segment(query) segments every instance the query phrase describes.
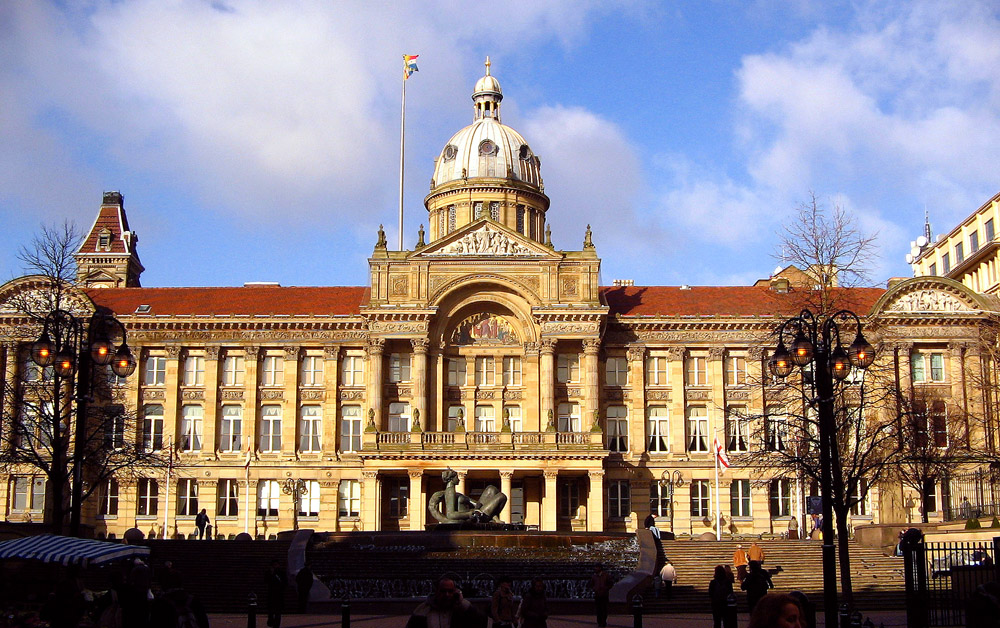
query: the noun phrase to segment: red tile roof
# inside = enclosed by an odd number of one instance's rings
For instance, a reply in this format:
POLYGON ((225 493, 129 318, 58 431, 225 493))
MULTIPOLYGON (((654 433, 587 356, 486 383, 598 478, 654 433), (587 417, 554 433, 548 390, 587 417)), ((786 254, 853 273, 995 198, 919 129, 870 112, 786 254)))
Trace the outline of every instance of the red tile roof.
POLYGON ((78 252, 86 254, 100 253, 97 248, 99 235, 106 228, 111 234, 110 253, 126 254, 130 252, 126 247, 126 243, 123 237, 123 232, 129 231, 127 220, 124 210, 120 206, 104 204, 100 208, 94 224, 82 243, 78 252))
MULTIPOLYGON (((785 293, 774 292, 769 287, 745 286, 698 286, 687 288, 672 286, 625 286, 621 287, 602 287, 601 292, 613 315, 626 316, 746 316, 793 315, 809 304, 816 295, 810 291, 792 291, 785 293)), ((836 289, 835 294, 838 307, 850 309, 861 315, 866 314, 886 290, 881 288, 836 289)))
POLYGON ((133 314, 140 305, 150 305, 150 316, 165 315, 181 316, 196 315, 265 316, 295 315, 330 316, 346 316, 358 314, 361 304, 368 299, 366 287, 300 287, 255 286, 251 287, 125 288, 93 289, 86 291, 96 304, 109 308, 116 314, 126 316, 133 314))

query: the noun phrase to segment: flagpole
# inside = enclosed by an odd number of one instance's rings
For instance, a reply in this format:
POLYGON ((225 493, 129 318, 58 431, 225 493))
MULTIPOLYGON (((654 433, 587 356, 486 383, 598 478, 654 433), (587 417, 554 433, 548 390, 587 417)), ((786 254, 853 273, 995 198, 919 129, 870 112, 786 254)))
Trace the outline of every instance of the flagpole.
POLYGON ((172 473, 174 450, 173 436, 171 436, 169 442, 168 464, 166 476, 163 531, 161 535, 163 539, 167 539, 169 505, 170 503, 170 482, 172 473))
POLYGON ((405 138, 405 88, 407 76, 404 68, 402 83, 401 118, 400 149, 399 184, 399 206, 398 210, 399 228, 399 234, 398 238, 399 246, 398 250, 403 251, 403 213, 404 191, 404 160, 405 138))
POLYGON ((718 438, 715 436, 714 449, 715 449, 714 456, 715 487, 716 517, 717 542, 722 540, 721 515, 719 491, 719 461, 720 463, 718 444, 718 438))
POLYGON ((250 463, 252 456, 251 452, 252 442, 252 438, 249 434, 247 437, 248 444, 247 449, 247 459, 245 465, 246 486, 245 497, 245 521, 244 532, 249 534, 249 521, 251 505, 250 502, 250 484, 249 480, 250 476, 250 463))

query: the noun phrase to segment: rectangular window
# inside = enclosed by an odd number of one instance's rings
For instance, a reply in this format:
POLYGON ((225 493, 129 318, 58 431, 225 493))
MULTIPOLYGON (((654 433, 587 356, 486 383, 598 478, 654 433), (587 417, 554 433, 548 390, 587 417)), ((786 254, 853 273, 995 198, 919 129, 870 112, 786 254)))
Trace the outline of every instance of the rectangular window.
POLYGON ((707 517, 710 513, 710 505, 709 480, 692 480, 690 488, 690 513, 692 517, 707 517))
POLYGON ((686 360, 686 385, 691 386, 703 386, 707 385, 707 358, 703 356, 689 356, 686 360))
POLYGON ((390 383, 398 383, 411 381, 410 354, 391 353, 389 357, 389 365, 388 374, 390 383))
POLYGON ((970 239, 970 252, 974 253, 978 251, 980 246, 979 241, 979 235, 978 230, 971 232, 969 237, 970 239))
POLYGON ((272 387, 283 386, 284 360, 282 356, 265 356, 263 360, 261 374, 261 386, 272 387))
POLYGON ((579 368, 579 354, 558 354, 557 379, 559 383, 576 383, 580 381, 579 368))
POLYGON ((473 203, 473 220, 481 218, 483 213, 483 203, 480 201, 478 201, 473 203))
POLYGON ((495 221, 499 221, 500 218, 499 213, 499 201, 490 201, 489 206, 490 218, 495 221))
POLYGON ((791 510, 791 496, 790 481, 787 479, 775 479, 770 482, 769 491, 769 498, 770 516, 773 518, 790 516, 791 510))
POLYGON ((309 387, 322 386, 324 383, 324 359, 320 356, 305 356, 302 360, 301 364, 300 385, 309 387))
POLYGON ((45 491, 46 481, 44 476, 13 476, 12 481, 14 490, 12 510, 16 512, 43 512, 45 505, 45 491))
POLYGON ((184 369, 183 386, 194 386, 199 387, 204 386, 205 368, 205 358, 201 356, 187 356, 184 365, 184 369))
POLYGON ((522 432, 522 410, 520 406, 514 405, 510 405, 508 406, 504 406, 504 412, 506 413, 509 423, 512 432, 522 432))
POLYGON ((239 513, 239 481, 235 479, 224 479, 219 481, 218 489, 218 497, 217 516, 222 517, 236 517, 239 513))
POLYGON ((956 264, 961 264, 964 260, 964 247, 962 242, 958 242, 955 246, 955 256, 956 264))
POLYGON ((648 356, 646 359, 646 385, 653 386, 664 386, 668 384, 668 369, 666 356, 648 356))
POLYGON ((245 360, 243 356, 226 356, 223 362, 223 386, 244 386, 244 380, 245 360))
POLYGON ((995 236, 994 222, 992 217, 985 222, 985 229, 986 241, 992 241, 995 236))
POLYGON ((605 382, 607 386, 628 386, 628 377, 629 367, 627 358, 623 357, 609 357, 605 364, 605 382))
POLYGON ((733 480, 730 484, 730 514, 734 517, 751 517, 751 511, 750 481, 745 479, 733 480))
POLYGON ((146 359, 144 374, 144 384, 147 386, 160 386, 165 384, 166 362, 166 357, 158 356, 150 356, 146 359))
POLYGON ((158 512, 158 483, 156 479, 146 478, 142 478, 138 480, 137 508, 136 512, 138 516, 156 516, 158 512))
POLYGON ((177 495, 178 500, 177 513, 178 516, 195 516, 198 512, 198 485, 196 480, 192 479, 183 478, 178 480, 177 495))
POLYGON ((613 480, 609 483, 608 492, 608 516, 614 518, 624 518, 629 516, 631 512, 630 487, 629 480, 613 480))
POLYGON ((945 381, 944 356, 944 352, 930 351, 914 351, 911 355, 911 375, 914 383, 924 383, 933 382, 937 383, 945 381))
POLYGON ((276 518, 279 512, 280 490, 277 480, 262 480, 258 482, 258 503, 257 518, 276 518))
POLYGON ((115 404, 104 407, 102 410, 104 414, 104 443, 106 448, 111 449, 120 449, 124 447, 125 443, 125 411, 123 406, 118 404, 115 404))
POLYGON ((867 482, 864 478, 860 478, 855 488, 851 493, 850 498, 850 503, 852 503, 850 510, 851 515, 858 516, 866 516, 870 514, 868 509, 867 498, 868 487, 867 482))
POLYGON ((726 379, 726 385, 731 387, 738 386, 742 386, 746 385, 746 362, 744 357, 740 356, 728 356, 725 363, 726 379))
POLYGON ((580 408, 578 403, 560 403, 558 406, 558 421, 557 428, 559 432, 581 432, 580 408))
POLYGON ((282 418, 282 410, 280 405, 265 405, 261 407, 261 424, 260 443, 259 447, 262 452, 279 452, 281 448, 282 418))
POLYGON ((522 381, 521 376, 521 358, 517 356, 505 356, 503 359, 503 386, 521 386, 522 381))
POLYGON ((624 406, 609 406, 606 411, 607 421, 607 444, 609 451, 620 452, 628 452, 628 429, 627 408, 624 406))
POLYGON ((672 486, 669 482, 657 480, 650 483, 650 512, 657 517, 669 517, 671 513, 671 504, 673 495, 672 490, 672 486))
POLYGON ((300 452, 321 452, 322 416, 320 405, 305 405, 300 408, 299 439, 300 452))
POLYGON ((669 417, 668 408, 664 406, 654 406, 648 408, 648 429, 649 439, 648 450, 651 452, 665 453, 669 451, 669 417))
POLYGON ((342 480, 339 485, 338 498, 338 515, 342 518, 356 518, 360 516, 360 482, 357 480, 342 480))
POLYGON ((937 504, 936 478, 926 478, 923 483, 923 490, 922 494, 923 508, 924 512, 928 513, 936 513, 938 509, 937 504))
POLYGON ((727 411, 726 425, 727 435, 727 450, 731 452, 745 452, 749 450, 750 421, 746 416, 746 406, 730 406, 727 411))
MULTIPOLYGON (((110 388, 118 388, 127 385, 128 381, 127 377, 121 377, 116 374, 110 365, 104 366, 105 380, 110 388)), ((50 371, 52 367, 46 367, 45 370, 50 371)))
POLYGON ((390 477, 385 480, 388 497, 389 517, 403 518, 408 516, 409 489, 409 482, 408 478, 400 478, 390 477))
POLYGON ((305 492, 299 498, 299 508, 298 515, 301 517, 318 517, 320 510, 320 484, 316 481, 304 481, 305 492))
POLYGON ((147 404, 143 408, 142 436, 143 448, 145 452, 159 451, 163 449, 163 437, 164 413, 163 406, 159 404, 147 404))
POLYGON ((410 409, 408 403, 398 402, 389 403, 389 432, 409 432, 411 428, 410 425, 410 409))
POLYGON ((467 363, 463 356, 458 358, 449 358, 447 362, 448 368, 448 386, 464 386, 467 382, 467 363))
POLYGON ((227 452, 238 452, 242 450, 242 407, 237 405, 224 405, 222 408, 222 415, 220 425, 220 439, 219 443, 220 451, 227 452))
POLYGON ((342 362, 341 377, 341 383, 345 386, 362 386, 365 384, 364 379, 364 356, 357 356, 349 355, 344 357, 342 362))
POLYGON ((930 412, 928 418, 928 428, 932 438, 935 447, 944 448, 948 446, 947 411, 945 401, 941 400, 933 400, 930 405, 930 412))
POLYGON ((182 451, 199 451, 202 449, 203 429, 203 407, 199 405, 183 405, 182 410, 180 442, 180 447, 182 451))
POLYGON ((525 233, 524 228, 525 209, 523 205, 516 205, 516 229, 518 233, 523 234, 525 233))
POLYGON ((119 495, 119 485, 116 479, 112 478, 104 482, 99 492, 98 511, 99 515, 105 517, 114 517, 118 515, 119 495))
POLYGON ((708 424, 707 409, 703 406, 692 406, 687 409, 688 429, 689 440, 688 447, 688 452, 708 452, 708 435, 709 431, 708 424))
POLYGON ((946 274, 950 272, 951 268, 950 258, 949 253, 944 253, 941 258, 943 271, 946 274))
POLYGON ((784 412, 784 409, 775 407, 766 409, 765 426, 766 447, 770 451, 783 451, 787 444, 787 418, 784 412))
POLYGON ((34 363, 31 359, 26 359, 22 368, 23 376, 23 381, 27 383, 50 382, 54 380, 54 370, 53 366, 42 367, 34 363))
POLYGON ((558 486, 559 500, 559 515, 565 517, 575 518, 579 515, 580 501, 580 484, 578 480, 574 479, 567 479, 560 482, 558 486))
POLYGON ((475 384, 478 386, 495 386, 495 362, 493 357, 489 356, 475 357, 475 384))
POLYGON ((496 432, 495 417, 495 410, 494 406, 478 405, 475 408, 475 432, 496 432))
POLYGON ((447 430, 449 432, 454 432, 457 428, 460 419, 460 415, 464 415, 464 410, 462 406, 454 405, 448 407, 447 430))
POLYGON ((346 452, 355 452, 361 450, 362 425, 361 406, 349 405, 341 407, 341 451, 346 452))

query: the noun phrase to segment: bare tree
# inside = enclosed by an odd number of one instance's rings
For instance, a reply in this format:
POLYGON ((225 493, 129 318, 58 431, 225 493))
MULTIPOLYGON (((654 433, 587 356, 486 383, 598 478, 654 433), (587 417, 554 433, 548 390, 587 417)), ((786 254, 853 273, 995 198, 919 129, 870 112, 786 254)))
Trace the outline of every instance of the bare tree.
POLYGON ((44 279, 45 290, 26 291, 17 295, 6 306, 35 320, 41 320, 51 311, 67 307, 69 294, 76 282, 76 265, 74 255, 80 248, 83 237, 73 222, 65 221, 60 225, 48 226, 42 225, 38 234, 33 237, 31 242, 21 247, 16 257, 22 264, 22 271, 27 275, 33 275, 44 279))

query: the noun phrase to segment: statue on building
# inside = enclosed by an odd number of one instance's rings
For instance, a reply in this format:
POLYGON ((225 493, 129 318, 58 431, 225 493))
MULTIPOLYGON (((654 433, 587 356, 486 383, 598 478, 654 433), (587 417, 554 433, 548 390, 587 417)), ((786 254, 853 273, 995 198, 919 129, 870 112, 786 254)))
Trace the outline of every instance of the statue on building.
POLYGON ((487 486, 478 502, 457 491, 458 473, 449 467, 441 473, 445 488, 432 494, 428 502, 428 512, 437 522, 446 524, 467 523, 487 523, 493 521, 498 521, 498 516, 507 502, 507 496, 502 493, 494 485, 487 486))

